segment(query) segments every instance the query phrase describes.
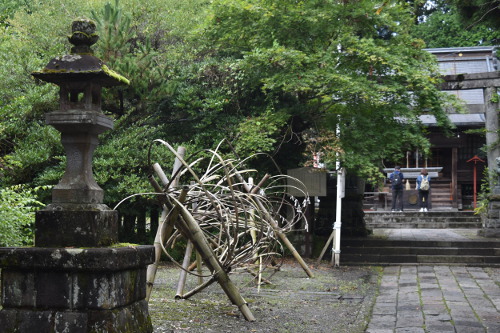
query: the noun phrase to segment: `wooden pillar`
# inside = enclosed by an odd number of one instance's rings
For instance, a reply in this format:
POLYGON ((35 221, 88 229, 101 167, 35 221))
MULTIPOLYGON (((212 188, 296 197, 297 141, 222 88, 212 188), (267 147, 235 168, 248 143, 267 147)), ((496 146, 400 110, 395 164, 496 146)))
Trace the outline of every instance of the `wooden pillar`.
POLYGON ((313 254, 313 238, 314 238, 313 234, 315 214, 315 197, 310 197, 311 202, 307 207, 305 218, 307 219, 308 229, 305 233, 305 243, 304 256, 308 258, 312 258, 313 254))
MULTIPOLYGON (((495 159, 500 156, 500 148, 498 144, 497 145, 499 139, 498 132, 498 116, 497 111, 499 107, 499 102, 493 102, 498 100, 497 89, 496 87, 488 87, 483 89, 484 94, 485 116, 486 140, 486 144, 488 148, 487 152, 488 168, 490 172, 494 172, 496 169, 496 163, 495 159)), ((494 184, 490 184, 491 189, 494 184)))
POLYGON ((131 214, 124 214, 123 221, 123 226, 122 231, 123 229, 123 237, 124 238, 119 241, 126 242, 135 242, 136 240, 135 228, 136 224, 136 216, 131 214))
POLYGON ((458 208, 458 191, 457 176, 458 154, 458 148, 456 147, 452 147, 452 166, 451 193, 453 198, 452 203, 452 207, 454 208, 458 208))
POLYGON ((159 212, 155 205, 150 211, 150 233, 149 238, 150 240, 154 240, 159 224, 159 212))
POLYGON ((147 240, 146 237, 146 211, 145 209, 141 209, 138 213, 137 220, 137 238, 136 242, 140 244, 145 244, 147 240))

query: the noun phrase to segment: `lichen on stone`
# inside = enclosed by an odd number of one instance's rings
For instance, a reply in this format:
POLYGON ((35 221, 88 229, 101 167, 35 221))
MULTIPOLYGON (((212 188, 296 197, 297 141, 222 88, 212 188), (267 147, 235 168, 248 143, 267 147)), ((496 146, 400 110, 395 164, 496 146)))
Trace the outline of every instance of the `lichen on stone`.
POLYGON ((71 54, 69 55, 64 55, 60 60, 60 61, 71 62, 73 62, 82 59, 82 56, 78 54, 71 54))
POLYGON ((66 249, 67 254, 76 255, 83 253, 85 250, 81 248, 70 248, 66 249))

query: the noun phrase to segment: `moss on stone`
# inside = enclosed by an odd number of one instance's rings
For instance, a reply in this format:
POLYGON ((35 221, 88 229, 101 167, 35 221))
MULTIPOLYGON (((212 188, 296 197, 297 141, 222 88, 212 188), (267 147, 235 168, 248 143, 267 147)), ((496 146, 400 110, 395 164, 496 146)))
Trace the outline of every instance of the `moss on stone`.
POLYGON ((135 247, 139 246, 139 244, 129 243, 115 243, 117 244, 113 244, 108 247, 114 248, 129 247, 135 247))
POLYGON ((129 80, 123 76, 114 71, 110 69, 105 65, 101 65, 103 66, 101 67, 104 73, 109 76, 114 78, 120 82, 125 84, 128 85, 130 84, 130 80, 129 80))

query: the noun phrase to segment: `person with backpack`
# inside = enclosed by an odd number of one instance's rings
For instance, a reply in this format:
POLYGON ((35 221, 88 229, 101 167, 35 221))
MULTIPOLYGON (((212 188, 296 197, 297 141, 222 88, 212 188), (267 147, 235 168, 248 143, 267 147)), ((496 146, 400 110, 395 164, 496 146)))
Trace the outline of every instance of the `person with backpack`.
POLYGON ((425 168, 421 170, 421 174, 417 177, 416 184, 416 188, 418 191, 418 198, 419 202, 420 212, 427 212, 428 210, 428 200, 430 188, 430 177, 428 174, 427 170, 425 168))
POLYGON ((401 170, 400 166, 395 166, 395 171, 391 174, 390 179, 392 186, 392 211, 395 212, 395 211, 402 212, 403 210, 403 191, 404 187, 403 186, 404 176, 401 170))

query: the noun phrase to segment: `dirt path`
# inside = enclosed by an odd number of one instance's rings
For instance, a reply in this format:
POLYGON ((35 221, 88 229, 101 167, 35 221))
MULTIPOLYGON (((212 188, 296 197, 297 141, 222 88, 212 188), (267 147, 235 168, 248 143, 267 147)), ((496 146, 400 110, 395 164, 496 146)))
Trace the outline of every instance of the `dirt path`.
MULTIPOLYGON (((343 267, 335 269, 325 263, 318 267, 311 264, 315 278, 309 279, 303 270, 292 261, 287 261, 271 279, 273 284, 262 286, 259 292, 252 280, 252 276, 247 273, 232 274, 231 279, 238 285, 252 312, 256 318, 256 322, 247 322, 236 307, 231 304, 219 286, 215 284, 188 300, 174 300, 179 273, 179 269, 169 266, 161 267, 149 306, 155 333, 172 332, 276 332, 302 333, 306 332, 317 333, 321 332, 350 333, 363 332, 367 325, 374 300, 381 269, 370 267, 343 267)), ((197 281, 196 277, 190 275, 188 289, 192 288, 197 281)))

